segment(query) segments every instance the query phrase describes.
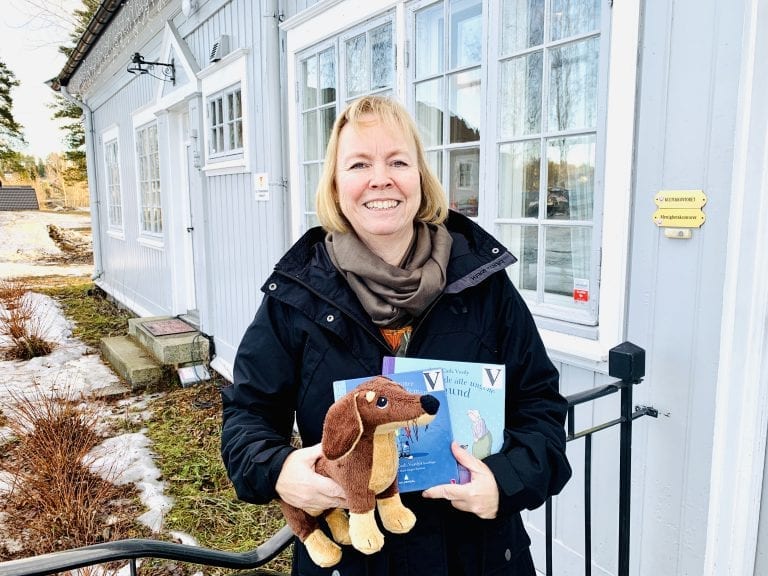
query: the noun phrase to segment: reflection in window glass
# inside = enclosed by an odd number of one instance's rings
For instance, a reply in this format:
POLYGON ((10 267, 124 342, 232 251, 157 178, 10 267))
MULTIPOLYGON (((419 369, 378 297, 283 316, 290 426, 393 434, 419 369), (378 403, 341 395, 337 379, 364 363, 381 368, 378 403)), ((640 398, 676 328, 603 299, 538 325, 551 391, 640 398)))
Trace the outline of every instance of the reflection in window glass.
POLYGON ((303 131, 304 161, 319 160, 318 141, 317 111, 313 110, 306 112, 302 115, 303 119, 303 131))
POLYGON ((433 151, 429 152, 426 152, 426 160, 429 167, 432 171, 435 176, 444 184, 443 179, 443 164, 442 160, 443 156, 442 151, 433 151))
POLYGON ((452 69, 480 64, 482 57, 482 8, 480 0, 451 0, 449 7, 450 12, 451 36, 450 40, 451 48, 451 60, 450 65, 452 69))
POLYGON ((505 55, 542 44, 544 35, 544 0, 502 0, 501 38, 501 53, 505 55))
POLYGON ((519 218, 530 217, 537 218, 539 214, 540 164, 541 157, 539 140, 531 140, 500 145, 499 155, 500 169, 498 207, 498 214, 500 218, 519 218))
POLYGON ((550 139, 547 143, 548 186, 547 191, 547 211, 546 215, 547 219, 591 220, 593 215, 595 156, 595 135, 550 139))
POLYGON ((305 60, 301 63, 302 79, 302 108, 306 110, 317 105, 317 59, 312 57, 305 60))
POLYGON ((314 211, 316 202, 316 191, 319 180, 321 165, 316 163, 304 165, 305 193, 305 204, 309 210, 314 211))
POLYGON ((551 39, 555 41, 576 35, 589 33, 599 28, 600 22, 600 0, 552 0, 551 29, 551 39))
POLYGON ((576 306, 587 302, 589 297, 589 288, 592 227, 571 227, 551 226, 545 228, 545 262, 544 301, 563 305, 576 306))
POLYGON ((331 48, 320 53, 319 58, 319 83, 320 89, 319 100, 319 104, 326 104, 335 102, 336 98, 336 65, 335 50, 331 48))
POLYGON ((499 229, 499 238, 512 254, 518 258, 518 263, 505 269, 517 288, 522 291, 537 291, 538 239, 538 226, 502 225, 499 229))
POLYGON ((542 59, 543 55, 541 50, 500 63, 500 96, 499 100, 500 120, 502 137, 508 137, 521 136, 540 132, 541 128, 542 77, 543 71, 542 59))
POLYGON ((597 104, 597 85, 599 46, 598 38, 591 38, 586 40, 566 45, 552 50, 550 54, 549 113, 550 130, 564 130, 594 128, 596 124, 597 104))
POLYGON ((423 82, 416 86, 416 109, 415 113, 417 126, 424 145, 427 148, 443 144, 443 119, 442 104, 444 95, 442 90, 443 78, 439 78, 423 82))
POLYGON ((421 77, 432 75, 443 72, 444 67, 442 58, 444 53, 444 9, 442 3, 437 3, 416 13, 416 29, 414 39, 416 60, 415 64, 416 76, 421 77))
POLYGON ((363 33, 351 39, 346 42, 346 68, 347 90, 347 97, 356 97, 366 92, 368 88, 368 71, 366 53, 366 34, 363 33))
POLYGON ((393 47, 394 45, 391 21, 372 30, 370 34, 371 42, 371 90, 377 90, 392 86, 394 81, 394 54, 393 47))
POLYGON ((449 189, 449 207, 454 210, 470 217, 476 217, 478 213, 480 155, 477 147, 467 149, 454 149, 449 152, 450 178, 449 189))
POLYGON ((480 137, 481 105, 480 94, 480 69, 476 68, 471 70, 451 75, 449 79, 449 109, 451 113, 450 120, 450 143, 479 141, 480 137))

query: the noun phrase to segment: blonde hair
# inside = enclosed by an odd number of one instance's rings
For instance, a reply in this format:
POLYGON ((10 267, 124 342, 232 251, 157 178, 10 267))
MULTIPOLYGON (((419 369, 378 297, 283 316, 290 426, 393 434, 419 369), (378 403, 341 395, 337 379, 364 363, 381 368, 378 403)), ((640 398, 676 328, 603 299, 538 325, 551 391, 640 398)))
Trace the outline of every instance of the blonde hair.
POLYGON ((406 137, 412 138, 417 152, 417 160, 421 186, 421 203, 414 220, 432 224, 441 224, 448 215, 447 199, 441 184, 428 165, 418 130, 409 113, 400 103, 391 98, 373 95, 369 95, 353 101, 335 120, 328 143, 323 170, 316 190, 317 215, 321 224, 327 231, 348 232, 351 226, 340 209, 335 179, 340 132, 348 123, 355 127, 371 122, 365 116, 371 115, 384 125, 398 127, 406 137))

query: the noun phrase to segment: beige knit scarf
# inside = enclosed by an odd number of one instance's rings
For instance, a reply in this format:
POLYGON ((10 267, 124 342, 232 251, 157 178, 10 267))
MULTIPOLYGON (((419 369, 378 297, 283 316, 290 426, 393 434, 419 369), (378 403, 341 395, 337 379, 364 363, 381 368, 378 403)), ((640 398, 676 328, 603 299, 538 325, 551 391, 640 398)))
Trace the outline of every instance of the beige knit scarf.
POLYGON ((379 327, 396 328, 409 324, 412 318, 418 317, 441 292, 446 284, 446 271, 451 249, 452 239, 444 225, 428 225, 424 223, 415 223, 414 235, 411 244, 399 266, 392 266, 371 251, 354 232, 344 233, 331 232, 326 236, 325 243, 332 262, 345 278, 374 323, 379 327))

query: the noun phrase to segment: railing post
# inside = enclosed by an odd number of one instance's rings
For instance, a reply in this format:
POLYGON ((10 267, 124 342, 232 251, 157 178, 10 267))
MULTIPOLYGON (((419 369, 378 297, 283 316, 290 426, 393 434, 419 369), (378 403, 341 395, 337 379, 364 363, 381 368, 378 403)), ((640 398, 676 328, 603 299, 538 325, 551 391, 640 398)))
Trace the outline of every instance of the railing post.
POLYGON ((645 373, 645 350, 629 342, 625 342, 609 350, 609 375, 622 380, 621 391, 620 455, 619 500, 619 543, 618 576, 629 576, 630 540, 631 457, 632 441, 633 403, 633 386, 642 380, 645 373))

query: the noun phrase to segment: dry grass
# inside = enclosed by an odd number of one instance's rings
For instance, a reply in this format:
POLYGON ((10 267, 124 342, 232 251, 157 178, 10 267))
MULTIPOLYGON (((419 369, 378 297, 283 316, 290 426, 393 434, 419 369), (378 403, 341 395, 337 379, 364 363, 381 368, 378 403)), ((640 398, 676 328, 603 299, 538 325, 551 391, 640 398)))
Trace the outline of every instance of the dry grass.
POLYGON ((41 308, 38 301, 29 297, 29 286, 20 281, 1 280, 0 285, 0 302, 3 306, 0 310, 0 337, 6 337, 1 350, 4 358, 24 360, 47 355, 53 350, 54 344, 46 338, 49 327, 46 311, 41 308))
POLYGON ((16 552, 0 547, 0 559, 4 560, 92 544, 137 534, 132 518, 138 513, 134 488, 114 485, 109 476, 116 470, 99 475, 89 469, 92 459, 88 453, 103 440, 95 432, 99 417, 69 393, 62 398, 46 397, 14 398, 14 409, 6 416, 16 439, 6 451, 4 466, 13 478, 11 491, 0 507, 4 515, 4 532, 14 535, 16 552), (17 549, 24 550, 20 556, 17 549))

